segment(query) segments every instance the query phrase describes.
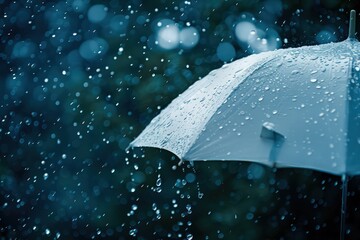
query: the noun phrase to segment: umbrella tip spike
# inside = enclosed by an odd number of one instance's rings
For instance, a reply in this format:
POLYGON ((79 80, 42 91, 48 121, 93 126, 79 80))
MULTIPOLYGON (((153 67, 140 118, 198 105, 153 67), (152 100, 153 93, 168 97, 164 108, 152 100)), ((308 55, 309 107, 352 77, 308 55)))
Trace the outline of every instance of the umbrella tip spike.
POLYGON ((355 39, 355 34, 356 18, 356 12, 355 10, 351 10, 350 12, 349 27, 349 33, 348 37, 351 41, 351 39, 355 39))

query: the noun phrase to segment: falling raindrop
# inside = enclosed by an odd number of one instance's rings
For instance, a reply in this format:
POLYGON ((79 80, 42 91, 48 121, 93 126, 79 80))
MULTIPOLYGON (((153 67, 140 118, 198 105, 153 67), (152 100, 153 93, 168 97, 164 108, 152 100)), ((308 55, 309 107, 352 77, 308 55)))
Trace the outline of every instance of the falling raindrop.
POLYGON ((156 186, 159 187, 161 186, 162 182, 161 181, 161 177, 159 173, 156 183, 156 186))
POLYGON ((49 179, 48 178, 48 173, 44 173, 43 178, 45 180, 49 179))
POLYGON ((193 235, 191 234, 187 234, 186 239, 188 240, 192 240, 193 239, 193 235))
POLYGON ((133 230, 132 228, 129 232, 129 235, 133 237, 136 237, 138 231, 135 227, 133 230))

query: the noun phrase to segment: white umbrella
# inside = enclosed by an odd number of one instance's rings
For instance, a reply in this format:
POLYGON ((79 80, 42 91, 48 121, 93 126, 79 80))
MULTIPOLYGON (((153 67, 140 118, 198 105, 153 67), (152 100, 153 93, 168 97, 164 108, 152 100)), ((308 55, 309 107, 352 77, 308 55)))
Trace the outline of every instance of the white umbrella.
POLYGON ((349 38, 343 42, 278 50, 252 55, 226 65, 212 72, 194 84, 160 113, 130 145, 132 147, 152 147, 165 149, 174 153, 182 160, 194 161, 199 160, 236 160, 256 162, 272 166, 306 168, 343 176, 343 193, 342 226, 344 222, 347 176, 360 174, 360 44, 355 38, 355 12, 353 9, 350 15, 349 38))

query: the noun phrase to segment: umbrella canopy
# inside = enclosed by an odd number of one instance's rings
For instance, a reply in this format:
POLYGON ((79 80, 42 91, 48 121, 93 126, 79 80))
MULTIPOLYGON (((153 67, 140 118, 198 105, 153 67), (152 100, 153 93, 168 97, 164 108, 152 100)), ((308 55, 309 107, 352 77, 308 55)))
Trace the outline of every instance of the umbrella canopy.
POLYGON ((348 39, 342 42, 285 49, 253 55, 231 63, 211 72, 205 77, 194 84, 176 99, 158 115, 130 145, 130 147, 152 147, 165 149, 174 153, 182 160, 236 160, 256 162, 271 166, 307 168, 330 173, 342 176, 342 198, 340 239, 345 239, 345 223, 347 188, 347 175, 360 175, 360 90, 360 44, 355 38, 355 23, 356 13, 353 9, 350 15, 348 39))
POLYGON ((219 69, 213 71, 190 87, 159 114, 131 144, 132 147, 153 147, 169 150, 183 160, 235 160, 250 161, 280 167, 295 167, 313 169, 339 175, 346 174, 351 175, 360 174, 360 84, 360 44, 354 37, 355 22, 351 21, 349 38, 343 42, 278 50, 253 55, 225 65, 219 69))

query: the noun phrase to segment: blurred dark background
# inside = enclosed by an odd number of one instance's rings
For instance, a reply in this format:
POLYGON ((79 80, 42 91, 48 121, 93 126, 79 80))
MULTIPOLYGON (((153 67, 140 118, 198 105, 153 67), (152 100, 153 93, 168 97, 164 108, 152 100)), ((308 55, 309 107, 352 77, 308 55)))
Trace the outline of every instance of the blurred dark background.
MULTIPOLYGON (((355 0, 269 0, 259 1, 177 0, 169 1, 161 0, 103 1, 81 0, 56 1, 0 0, 0 239, 244 239, 339 239, 340 224, 341 182, 340 177, 302 169, 272 169, 256 164, 236 162, 199 162, 177 166, 179 160, 170 153, 154 149, 137 149, 126 152, 126 147, 167 104, 197 80, 223 64, 251 54, 270 50, 346 40, 349 10, 354 9, 360 10, 360 3, 355 0)), ((360 239, 360 203, 359 179, 353 176, 349 183, 347 219, 347 239, 360 239)))

